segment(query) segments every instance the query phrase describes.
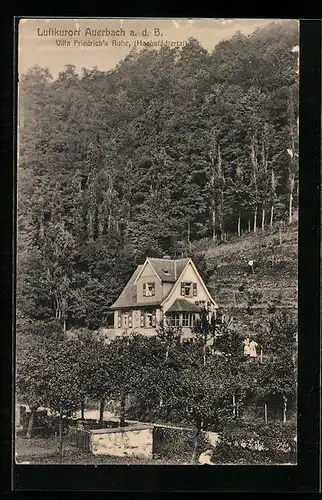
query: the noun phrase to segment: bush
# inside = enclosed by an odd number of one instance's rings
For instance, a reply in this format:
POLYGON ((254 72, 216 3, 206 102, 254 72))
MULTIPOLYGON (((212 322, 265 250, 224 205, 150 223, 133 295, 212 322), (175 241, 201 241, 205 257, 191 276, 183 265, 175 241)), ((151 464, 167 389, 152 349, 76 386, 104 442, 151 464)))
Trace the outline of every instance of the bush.
POLYGON ((215 457, 215 461, 222 463, 272 464, 285 463, 296 463, 296 442, 293 440, 297 432, 295 423, 284 424, 277 422, 266 424, 246 424, 244 423, 227 425, 221 434, 221 439, 216 448, 215 457))
MULTIPOLYGON (((153 444, 153 452, 154 458, 160 458, 168 460, 177 460, 190 462, 194 450, 195 432, 194 430, 185 430, 161 427, 154 427, 153 444)), ((197 456, 206 449, 209 445, 207 438, 202 434, 198 438, 197 452, 197 456)))

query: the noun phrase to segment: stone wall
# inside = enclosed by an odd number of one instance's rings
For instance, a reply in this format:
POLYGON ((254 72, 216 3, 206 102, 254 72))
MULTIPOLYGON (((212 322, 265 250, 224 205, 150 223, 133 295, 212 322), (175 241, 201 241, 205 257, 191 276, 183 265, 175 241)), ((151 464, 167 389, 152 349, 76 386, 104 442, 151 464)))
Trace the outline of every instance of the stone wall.
POLYGON ((123 428, 107 429, 96 429, 90 431, 90 450, 95 455, 107 455, 125 457, 129 457, 148 458, 152 459, 153 455, 153 425, 132 425, 123 428))

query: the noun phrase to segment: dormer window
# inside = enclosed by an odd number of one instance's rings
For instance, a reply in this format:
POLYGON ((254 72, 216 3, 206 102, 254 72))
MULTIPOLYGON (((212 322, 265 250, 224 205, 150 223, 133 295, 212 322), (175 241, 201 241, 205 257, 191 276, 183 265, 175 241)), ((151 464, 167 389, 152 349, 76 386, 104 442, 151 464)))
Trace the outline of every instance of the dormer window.
POLYGON ((154 296, 155 294, 155 284, 154 282, 150 282, 148 283, 143 283, 143 296, 154 296))
POLYGON ((168 270, 162 269, 163 272, 165 276, 171 276, 169 271, 168 270))

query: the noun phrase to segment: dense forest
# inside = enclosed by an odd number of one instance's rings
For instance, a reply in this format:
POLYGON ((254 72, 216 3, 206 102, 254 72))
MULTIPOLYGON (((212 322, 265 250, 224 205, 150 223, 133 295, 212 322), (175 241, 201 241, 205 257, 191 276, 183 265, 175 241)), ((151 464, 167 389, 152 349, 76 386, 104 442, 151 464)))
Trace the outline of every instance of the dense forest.
POLYGON ((133 50, 112 71, 84 70, 78 75, 74 66, 68 65, 54 81, 47 68, 33 67, 19 79, 18 226, 17 301, 18 321, 59 319, 65 328, 78 327, 97 328, 108 323, 110 306, 137 265, 147 256, 169 255, 178 257, 189 250, 189 243, 206 238, 217 244, 231 233, 241 235, 243 231, 263 231, 281 220, 291 223, 298 192, 298 54, 293 48, 299 44, 299 23, 290 21, 268 25, 248 36, 237 33, 229 40, 221 42, 209 53, 193 38, 183 49, 133 50))

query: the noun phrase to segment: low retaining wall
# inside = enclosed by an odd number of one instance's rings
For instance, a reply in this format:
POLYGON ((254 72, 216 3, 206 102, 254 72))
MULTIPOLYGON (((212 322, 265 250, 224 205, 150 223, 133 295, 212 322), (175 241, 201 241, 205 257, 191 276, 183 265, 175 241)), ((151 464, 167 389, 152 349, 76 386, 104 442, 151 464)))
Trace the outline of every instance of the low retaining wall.
POLYGON ((122 428, 108 429, 94 429, 89 431, 90 437, 90 451, 95 455, 107 455, 125 457, 132 457, 153 459, 153 425, 132 425, 122 428))

